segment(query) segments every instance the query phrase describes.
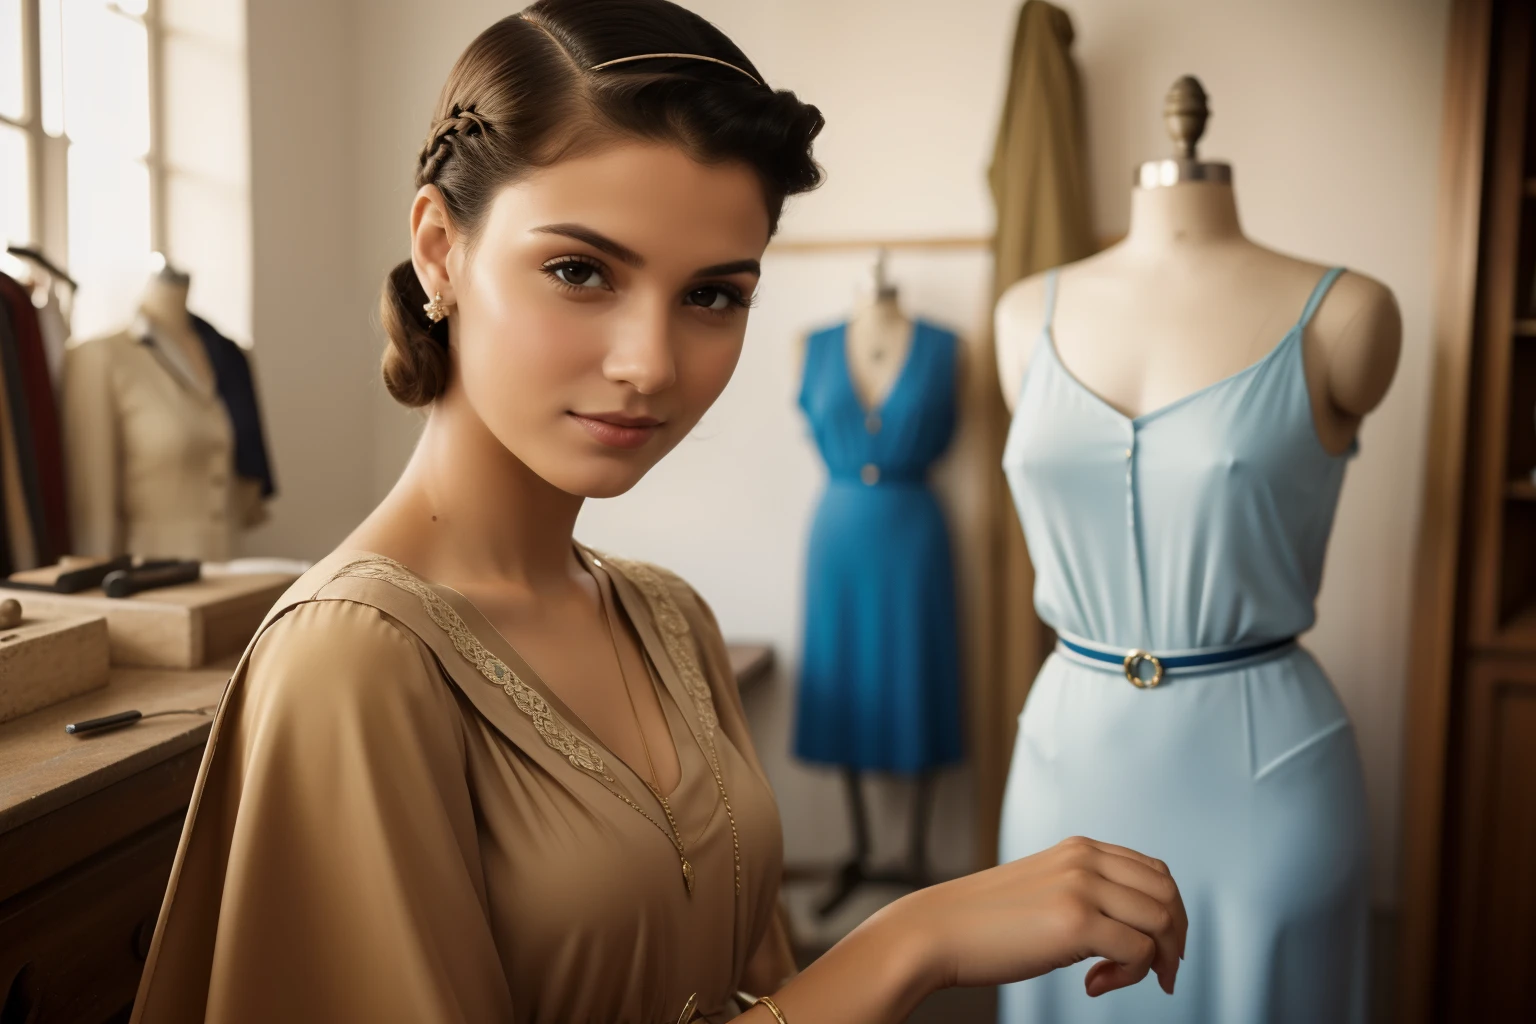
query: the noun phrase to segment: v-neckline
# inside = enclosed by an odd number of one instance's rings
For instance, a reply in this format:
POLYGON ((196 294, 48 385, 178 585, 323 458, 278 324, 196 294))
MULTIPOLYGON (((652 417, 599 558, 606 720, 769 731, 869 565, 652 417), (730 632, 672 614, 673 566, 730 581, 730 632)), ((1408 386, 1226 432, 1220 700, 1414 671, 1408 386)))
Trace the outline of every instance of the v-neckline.
MULTIPOLYGON (((455 599, 462 617, 467 610, 484 628, 470 627, 473 631, 500 646, 498 653, 526 684, 537 691, 572 729, 580 733, 602 756, 626 771, 645 793, 655 796, 656 792, 640 771, 616 753, 550 686, 474 602, 460 591, 447 584, 430 581, 418 575, 428 586, 455 599)), ((623 593, 622 571, 607 571, 615 602, 632 624, 639 639, 642 656, 650 662, 703 758, 707 758, 698 735, 699 723, 695 722, 692 706, 675 675, 660 638, 649 626, 649 618, 636 616, 631 609, 631 598, 623 593)), ((683 756, 683 748, 664 703, 662 711, 679 769, 678 782, 664 796, 671 801, 691 780, 690 759, 683 756)), ((605 571, 607 566, 579 543, 574 543, 574 549, 590 574, 592 562, 605 571)))
POLYGON ((1041 326, 1042 341, 1052 360, 1072 386, 1126 425, 1139 427, 1176 410, 1207 394, 1256 372, 1277 358, 1294 336, 1300 334, 1301 324, 1293 325, 1279 341, 1257 360, 1228 375, 1162 405, 1134 416, 1128 415, 1086 384, 1065 364, 1058 350, 1052 325, 1048 323, 1041 326))
POLYGON ((917 353, 921 320, 915 316, 911 321, 906 355, 896 377, 879 401, 871 406, 866 406, 854 381, 848 355, 848 336, 849 320, 844 320, 838 327, 838 349, 843 378, 848 390, 866 422, 873 418, 883 423, 885 412, 909 375, 917 353))
MULTIPOLYGON (((150 349, 153 355, 172 376, 178 379, 183 386, 205 402, 214 400, 218 395, 217 378, 207 382, 200 378, 188 363, 187 357, 179 351, 173 351, 171 346, 177 343, 163 340, 146 318, 142 318, 133 324, 140 344, 150 349)), ((208 369, 213 372, 211 362, 208 369)))

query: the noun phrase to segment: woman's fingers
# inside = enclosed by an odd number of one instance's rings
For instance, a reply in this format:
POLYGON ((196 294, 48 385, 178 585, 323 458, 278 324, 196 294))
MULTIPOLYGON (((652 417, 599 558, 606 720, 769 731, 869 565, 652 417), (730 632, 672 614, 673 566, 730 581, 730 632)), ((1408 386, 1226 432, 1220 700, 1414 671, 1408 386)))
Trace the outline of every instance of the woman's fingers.
POLYGON ((1065 842, 1086 845, 1102 852, 1109 853, 1134 860, 1164 874, 1168 874, 1167 866, 1164 862, 1135 850, 1125 847, 1103 842, 1085 837, 1074 837, 1065 842))
POLYGON ((1156 945, 1152 938, 1133 927, 1100 913, 1090 922, 1086 940, 1092 955, 1107 958, 1090 969, 1085 983, 1090 996, 1139 983, 1150 970, 1156 953, 1156 945))
POLYGON ((1178 955, 1183 959, 1188 925, 1188 915, 1178 888, 1164 862, 1129 848, 1082 837, 1072 837, 1059 845, 1085 865, 1123 884, 1132 886, 1173 907, 1179 926, 1178 955), (1145 870, 1115 870, 1126 866, 1127 862, 1145 870))
POLYGON ((1104 853, 1094 863, 1096 870, 1106 879, 1138 891, 1167 910, 1171 916, 1172 951, 1176 959, 1183 959, 1187 936, 1188 918, 1178 887, 1169 874, 1154 870, 1140 860, 1104 853))
POLYGON ((1161 987, 1171 994, 1179 965, 1179 950, 1182 940, 1177 918, 1170 907, 1137 888, 1104 877, 1095 884, 1092 900, 1104 915, 1141 933, 1151 939, 1156 949, 1150 967, 1156 971, 1161 987))

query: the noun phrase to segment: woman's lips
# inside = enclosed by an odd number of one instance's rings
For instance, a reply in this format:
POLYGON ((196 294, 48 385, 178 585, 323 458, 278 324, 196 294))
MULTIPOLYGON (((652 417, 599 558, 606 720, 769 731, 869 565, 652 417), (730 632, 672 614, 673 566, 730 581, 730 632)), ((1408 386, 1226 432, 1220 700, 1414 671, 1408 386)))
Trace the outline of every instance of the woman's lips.
POLYGON ((569 413, 594 439, 607 446, 625 449, 636 449, 645 444, 659 428, 662 422, 646 417, 629 417, 613 414, 585 415, 573 412, 569 413))

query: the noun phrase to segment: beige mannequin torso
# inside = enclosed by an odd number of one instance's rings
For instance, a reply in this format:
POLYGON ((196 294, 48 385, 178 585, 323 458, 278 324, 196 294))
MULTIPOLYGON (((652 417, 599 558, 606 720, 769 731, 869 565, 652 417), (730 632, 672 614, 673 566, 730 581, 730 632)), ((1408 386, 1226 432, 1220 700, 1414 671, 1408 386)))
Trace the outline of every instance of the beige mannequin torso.
MULTIPOLYGON (((1123 243, 1060 270, 1051 334, 1061 363, 1086 388, 1131 418, 1155 410, 1233 375, 1264 357, 1298 321, 1308 297, 1327 267, 1288 257, 1251 242, 1240 232, 1230 185, 1189 183, 1134 192, 1131 232, 1123 243)), ((1401 319, 1391 292, 1373 279, 1347 271, 1332 287, 1301 339, 1315 426, 1325 448, 1338 454, 1349 446, 1363 417, 1383 399, 1395 372, 1401 340, 1401 319)), ((1046 309, 1045 273, 1020 281, 1003 295, 994 312, 999 379, 1010 410, 1041 336, 1046 309)))
POLYGON ((214 373, 205 348, 192 325, 186 301, 188 290, 186 286, 170 282, 161 276, 153 276, 140 302, 140 312, 151 328, 156 342, 174 347, 168 354, 184 372, 188 373, 207 394, 215 389, 214 373))

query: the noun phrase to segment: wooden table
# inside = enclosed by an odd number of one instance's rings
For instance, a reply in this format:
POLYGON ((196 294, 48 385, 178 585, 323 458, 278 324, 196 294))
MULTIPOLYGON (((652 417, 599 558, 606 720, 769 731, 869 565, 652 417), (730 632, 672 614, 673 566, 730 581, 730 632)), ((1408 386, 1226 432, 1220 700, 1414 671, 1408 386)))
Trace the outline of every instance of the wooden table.
MULTIPOLYGON (((238 657, 231 656, 206 667, 192 670, 113 668, 109 686, 0 725, 0 1023, 79 1024, 126 1021, 147 953, 212 718, 174 714, 94 736, 65 734, 64 724, 130 709, 145 712, 216 705, 238 657)), ((772 650, 765 645, 735 644, 730 645, 731 666, 742 689, 760 683, 772 668, 772 650)))

